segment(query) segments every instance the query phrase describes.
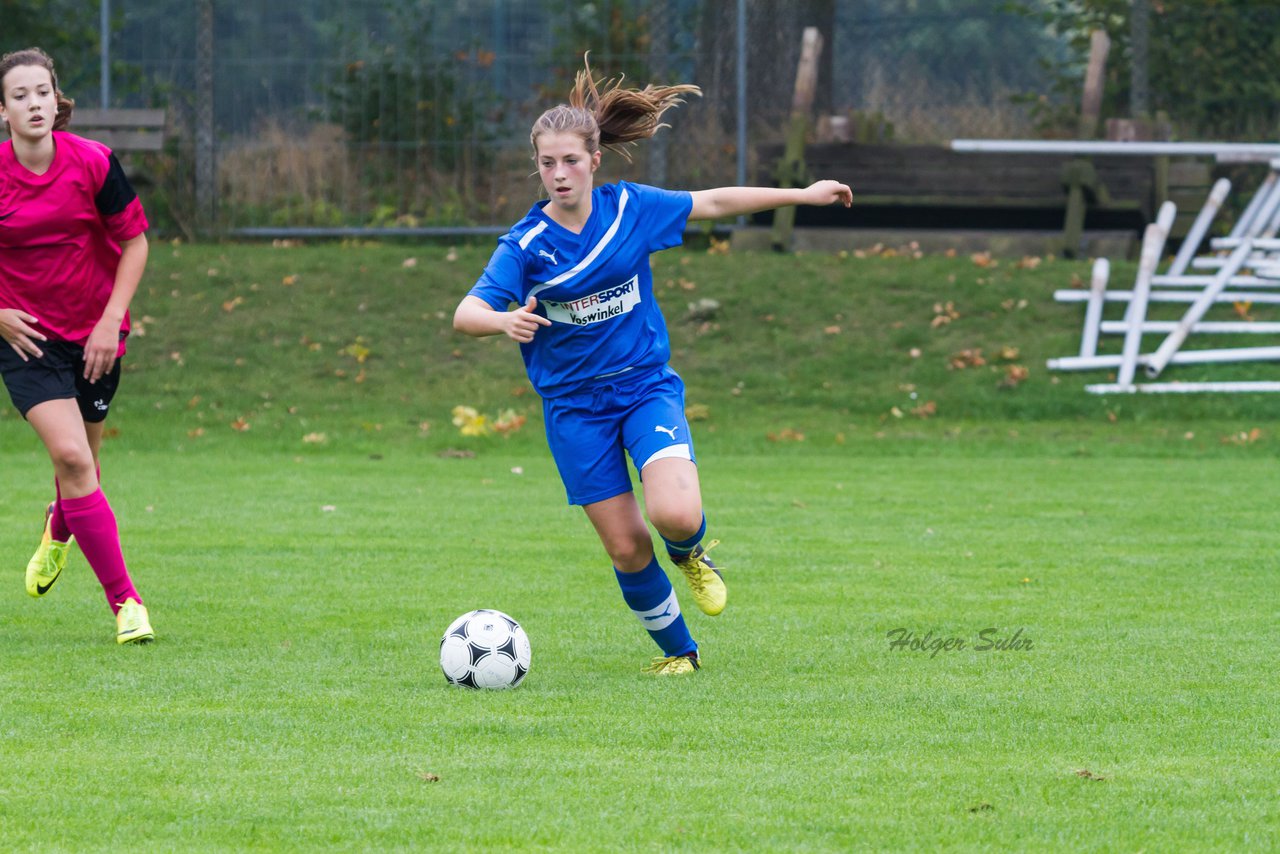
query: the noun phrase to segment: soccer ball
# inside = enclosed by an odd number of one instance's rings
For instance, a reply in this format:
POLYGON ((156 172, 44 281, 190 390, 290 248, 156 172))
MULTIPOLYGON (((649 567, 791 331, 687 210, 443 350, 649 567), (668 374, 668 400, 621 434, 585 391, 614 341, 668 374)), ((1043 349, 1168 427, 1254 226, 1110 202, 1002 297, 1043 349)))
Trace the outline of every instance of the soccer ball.
POLYGON ((450 684, 477 689, 504 689, 517 687, 527 674, 531 661, 531 649, 529 639, 523 628, 509 616, 497 610, 479 609, 463 614, 452 622, 442 637, 440 648, 440 662, 443 673, 450 684))

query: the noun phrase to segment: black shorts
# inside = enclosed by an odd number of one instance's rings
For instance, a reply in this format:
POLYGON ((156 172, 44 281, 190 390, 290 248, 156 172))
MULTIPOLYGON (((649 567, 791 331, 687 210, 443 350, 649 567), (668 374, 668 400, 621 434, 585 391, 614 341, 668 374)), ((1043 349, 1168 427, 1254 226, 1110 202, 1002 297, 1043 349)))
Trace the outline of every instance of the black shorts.
POLYGON ((38 404, 57 399, 76 399, 84 421, 94 423, 103 421, 107 416, 110 405, 118 387, 121 371, 121 359, 116 360, 111 371, 91 384, 84 376, 84 350, 82 346, 66 342, 48 341, 38 343, 44 354, 40 359, 29 355, 26 362, 6 342, 0 341, 0 373, 14 405, 25 418, 29 410, 38 404))

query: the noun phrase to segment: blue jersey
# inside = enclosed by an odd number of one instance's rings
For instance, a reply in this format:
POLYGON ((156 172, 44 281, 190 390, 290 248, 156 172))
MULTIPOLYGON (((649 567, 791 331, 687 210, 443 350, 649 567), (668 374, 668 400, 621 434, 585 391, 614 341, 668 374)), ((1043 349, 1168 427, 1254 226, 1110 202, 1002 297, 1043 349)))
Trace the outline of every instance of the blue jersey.
POLYGON ((533 388, 544 398, 558 397, 588 388, 605 377, 663 366, 669 361, 670 347, 665 321, 654 298, 649 256, 653 252, 680 245, 693 202, 690 193, 623 182, 593 188, 591 215, 579 235, 555 223, 542 211, 546 201, 538 204, 502 238, 478 282, 469 293, 502 312, 513 303, 525 305, 531 295, 538 299, 536 313, 552 320, 551 326, 538 328, 533 341, 520 347, 533 388))

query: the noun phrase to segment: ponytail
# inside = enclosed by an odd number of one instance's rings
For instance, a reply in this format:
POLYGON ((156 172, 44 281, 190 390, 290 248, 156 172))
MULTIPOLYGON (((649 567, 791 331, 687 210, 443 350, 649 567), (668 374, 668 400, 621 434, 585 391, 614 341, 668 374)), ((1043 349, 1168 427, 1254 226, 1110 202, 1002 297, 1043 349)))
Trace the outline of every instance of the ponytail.
POLYGON ((583 139, 588 153, 593 155, 602 146, 631 159, 627 146, 638 140, 651 138, 661 127, 670 127, 660 121, 666 110, 683 102, 686 94, 701 94, 700 87, 689 84, 666 86, 648 85, 641 89, 623 87, 621 77, 597 81, 592 74, 588 62, 584 56, 584 69, 578 72, 567 105, 563 104, 544 112, 534 124, 531 134, 531 142, 536 152, 538 139, 543 133, 574 132, 583 139))

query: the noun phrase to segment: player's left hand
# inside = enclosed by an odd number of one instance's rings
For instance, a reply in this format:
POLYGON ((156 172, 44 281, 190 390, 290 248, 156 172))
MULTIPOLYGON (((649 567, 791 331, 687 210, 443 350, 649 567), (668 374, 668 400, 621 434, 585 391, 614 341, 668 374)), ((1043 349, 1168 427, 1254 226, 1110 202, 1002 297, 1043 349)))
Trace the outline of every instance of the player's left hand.
POLYGON ((822 206, 839 203, 846 207, 850 207, 852 202, 852 190, 848 185, 832 180, 820 180, 806 188, 805 193, 808 198, 806 204, 818 206, 822 206))
POLYGON ((85 366, 83 376, 93 384, 114 367, 120 340, 120 325, 105 318, 101 318, 95 326, 84 347, 85 366))

